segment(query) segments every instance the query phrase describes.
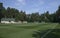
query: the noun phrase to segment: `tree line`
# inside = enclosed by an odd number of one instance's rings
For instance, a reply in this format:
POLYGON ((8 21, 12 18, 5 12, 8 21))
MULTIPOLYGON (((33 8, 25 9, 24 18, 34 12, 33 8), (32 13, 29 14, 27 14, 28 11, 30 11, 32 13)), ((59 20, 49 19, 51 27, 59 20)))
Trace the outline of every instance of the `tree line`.
POLYGON ((30 14, 26 14, 26 12, 21 10, 22 11, 16 10, 18 9, 8 7, 7 10, 4 6, 3 8, 3 3, 0 3, 0 20, 1 22, 1 18, 15 18, 16 21, 22 21, 35 22, 60 22, 60 6, 58 6, 58 8, 53 14, 49 14, 49 11, 44 12, 43 14, 39 14, 39 12, 37 12, 30 14))

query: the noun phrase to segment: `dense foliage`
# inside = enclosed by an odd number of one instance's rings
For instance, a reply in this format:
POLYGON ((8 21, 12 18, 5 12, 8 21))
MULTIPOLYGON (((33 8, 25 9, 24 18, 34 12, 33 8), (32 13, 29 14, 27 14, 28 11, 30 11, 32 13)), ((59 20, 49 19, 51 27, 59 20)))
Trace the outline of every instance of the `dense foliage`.
POLYGON ((18 9, 8 7, 6 10, 5 6, 4 8, 2 3, 0 3, 0 4, 0 21, 2 17, 3 18, 15 18, 17 22, 18 21, 22 21, 35 22, 60 22, 60 5, 58 8, 56 12, 52 14, 49 14, 49 11, 42 13, 44 14, 39 14, 39 12, 37 12, 30 14, 26 14, 26 12, 21 10, 22 11, 16 10, 18 9))

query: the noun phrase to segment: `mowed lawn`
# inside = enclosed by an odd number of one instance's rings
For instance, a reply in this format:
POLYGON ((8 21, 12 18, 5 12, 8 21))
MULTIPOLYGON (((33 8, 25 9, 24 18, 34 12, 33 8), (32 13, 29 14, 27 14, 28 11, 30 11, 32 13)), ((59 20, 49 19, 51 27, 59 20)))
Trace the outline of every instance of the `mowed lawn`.
POLYGON ((60 28, 59 24, 56 23, 0 24, 0 38, 34 38, 34 37, 32 37, 32 35, 34 31, 38 31, 38 30, 48 30, 48 29, 56 29, 58 27, 58 30, 60 28), (55 27, 56 26, 56 27, 55 27), (55 27, 55 28, 54 27, 55 27))

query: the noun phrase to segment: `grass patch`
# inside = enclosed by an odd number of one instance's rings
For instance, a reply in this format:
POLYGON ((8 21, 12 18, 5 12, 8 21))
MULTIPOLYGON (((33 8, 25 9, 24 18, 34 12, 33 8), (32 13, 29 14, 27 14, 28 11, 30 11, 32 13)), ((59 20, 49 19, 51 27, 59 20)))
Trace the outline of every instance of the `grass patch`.
MULTIPOLYGON (((35 38, 33 37, 32 36, 33 32, 36 31, 41 30, 39 31, 50 29, 57 24, 55 23, 45 23, 47 24, 43 23, 45 24, 41 23, 37 23, 39 24, 33 23, 30 23, 26 24, 0 24, 0 38, 35 38)), ((59 27, 59 26, 58 25, 58 27, 59 27)))

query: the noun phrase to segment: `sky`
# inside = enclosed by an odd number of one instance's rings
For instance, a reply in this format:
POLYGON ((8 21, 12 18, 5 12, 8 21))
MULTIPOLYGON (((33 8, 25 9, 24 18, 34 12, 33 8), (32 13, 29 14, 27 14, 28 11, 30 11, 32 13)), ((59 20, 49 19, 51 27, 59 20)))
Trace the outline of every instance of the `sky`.
POLYGON ((24 10, 22 11, 26 11, 27 14, 30 14, 35 12, 39 12, 41 14, 47 11, 51 12, 49 13, 54 13, 58 8, 58 7, 60 4, 60 0, 0 0, 0 2, 2 2, 4 7, 6 8, 9 7, 18 9, 19 11, 24 10))

